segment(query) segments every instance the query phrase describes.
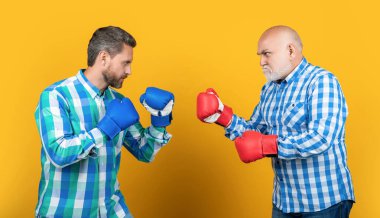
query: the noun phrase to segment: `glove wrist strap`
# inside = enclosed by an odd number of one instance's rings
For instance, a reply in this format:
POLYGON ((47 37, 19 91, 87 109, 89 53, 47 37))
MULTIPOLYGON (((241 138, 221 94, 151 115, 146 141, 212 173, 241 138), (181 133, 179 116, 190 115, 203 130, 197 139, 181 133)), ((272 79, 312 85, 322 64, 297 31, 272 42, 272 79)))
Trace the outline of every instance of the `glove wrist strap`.
POLYGON ((168 114, 170 115, 164 116, 157 116, 151 115, 151 122, 153 126, 160 127, 165 127, 171 124, 172 117, 172 113, 168 114))
POLYGON ((111 139, 113 139, 121 130, 121 128, 108 116, 104 116, 100 122, 98 123, 97 127, 111 139))
POLYGON ((228 107, 230 106, 224 105, 224 109, 221 114, 217 121, 216 122, 216 123, 225 127, 227 127, 231 122, 233 114, 232 108, 228 107))
POLYGON ((266 156, 273 157, 277 156, 278 152, 277 135, 264 135, 262 136, 263 154, 266 156))

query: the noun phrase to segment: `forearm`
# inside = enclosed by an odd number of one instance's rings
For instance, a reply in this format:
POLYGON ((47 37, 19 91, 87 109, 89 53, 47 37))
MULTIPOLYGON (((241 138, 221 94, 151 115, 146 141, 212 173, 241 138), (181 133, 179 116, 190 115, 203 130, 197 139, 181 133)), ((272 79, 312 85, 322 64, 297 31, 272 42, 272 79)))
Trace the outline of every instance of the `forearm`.
POLYGON ((252 116, 250 120, 245 120, 245 119, 234 114, 232 118, 232 122, 229 126, 225 128, 225 136, 231 140, 235 140, 235 138, 240 136, 246 131, 250 130, 254 130, 259 132, 264 133, 266 129, 265 125, 259 122, 259 120, 253 116, 252 116))
POLYGON ((297 134, 288 135, 282 136, 281 134, 278 138, 278 157, 284 159, 306 158, 323 153, 330 148, 333 144, 343 140, 344 134, 342 134, 344 130, 344 120, 339 120, 337 115, 333 115, 324 119, 316 120, 310 122, 308 130, 297 134))
POLYGON ((43 147, 49 159, 55 167, 62 168, 77 162, 81 160, 89 157, 89 155, 93 156, 97 154, 97 148, 101 146, 103 142, 104 136, 99 129, 95 128, 88 132, 83 131, 77 135, 61 134, 57 134, 52 131, 44 133, 41 133, 41 136, 43 147))
POLYGON ((162 147, 168 143, 171 138, 171 134, 167 133, 165 127, 157 127, 151 126, 147 128, 142 127, 141 123, 136 123, 127 129, 125 134, 124 141, 124 145, 130 152, 133 155, 139 160, 145 162, 152 162, 155 156, 162 147))

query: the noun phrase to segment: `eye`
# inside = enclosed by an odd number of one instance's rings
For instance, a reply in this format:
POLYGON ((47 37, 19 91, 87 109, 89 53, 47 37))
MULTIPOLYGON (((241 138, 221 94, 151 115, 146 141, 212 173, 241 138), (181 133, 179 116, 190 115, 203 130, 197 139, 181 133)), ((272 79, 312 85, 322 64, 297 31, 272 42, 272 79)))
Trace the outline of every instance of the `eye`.
POLYGON ((269 52, 263 52, 263 54, 265 57, 269 57, 271 53, 269 52))

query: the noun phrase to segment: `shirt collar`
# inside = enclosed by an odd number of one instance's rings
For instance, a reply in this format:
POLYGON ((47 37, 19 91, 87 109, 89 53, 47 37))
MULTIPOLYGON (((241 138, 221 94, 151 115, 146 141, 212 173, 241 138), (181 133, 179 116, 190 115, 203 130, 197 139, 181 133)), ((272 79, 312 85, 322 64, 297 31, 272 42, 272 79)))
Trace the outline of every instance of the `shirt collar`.
POLYGON ((94 98, 97 96, 102 97, 104 93, 108 88, 102 93, 99 89, 88 80, 84 74, 85 69, 80 69, 76 76, 78 76, 77 77, 79 81, 89 93, 93 99, 94 98))
POLYGON ((283 80, 286 81, 288 83, 289 83, 299 76, 301 72, 302 73, 306 67, 308 63, 306 59, 307 58, 303 58, 298 66, 283 80))

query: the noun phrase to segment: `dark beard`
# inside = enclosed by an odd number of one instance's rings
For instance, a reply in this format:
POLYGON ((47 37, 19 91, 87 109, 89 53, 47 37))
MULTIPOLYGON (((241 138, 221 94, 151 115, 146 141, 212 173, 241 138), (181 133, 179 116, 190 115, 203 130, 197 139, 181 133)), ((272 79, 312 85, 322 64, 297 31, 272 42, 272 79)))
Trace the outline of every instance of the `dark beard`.
POLYGON ((122 82, 120 82, 120 79, 116 78, 110 74, 110 70, 108 69, 102 73, 104 80, 108 85, 112 87, 117 88, 117 89, 122 87, 122 82))

